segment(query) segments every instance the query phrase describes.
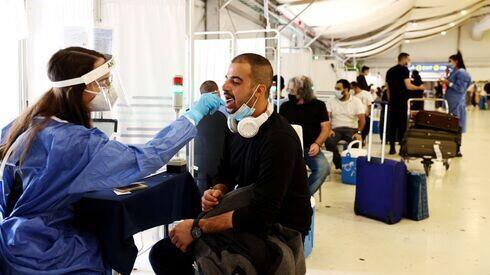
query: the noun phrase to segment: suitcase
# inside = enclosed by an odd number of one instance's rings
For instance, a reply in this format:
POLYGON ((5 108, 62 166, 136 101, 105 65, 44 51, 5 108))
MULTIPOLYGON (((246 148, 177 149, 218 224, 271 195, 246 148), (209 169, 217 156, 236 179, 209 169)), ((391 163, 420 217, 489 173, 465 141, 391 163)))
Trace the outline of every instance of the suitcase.
POLYGON ((385 160, 386 131, 388 106, 386 104, 386 110, 384 118, 384 122, 382 144, 382 151, 381 158, 377 158, 371 157, 372 153, 373 123, 370 123, 370 127, 368 153, 367 157, 359 157, 357 161, 357 169, 356 190, 354 210, 355 214, 382 221, 388 224, 393 224, 400 221, 405 211, 407 170, 407 167, 403 162, 391 160, 385 160))
POLYGON ((421 127, 424 128, 435 129, 457 133, 461 132, 459 124, 459 118, 453 115, 435 111, 419 111, 415 118, 415 124, 417 128, 421 127))
POLYGON ((428 201, 427 194, 427 186, 426 177, 425 173, 413 172, 409 172, 407 180, 407 199, 406 212, 405 217, 413 220, 418 221, 425 219, 429 217, 428 201))
POLYGON ((426 156, 437 157, 434 145, 438 143, 443 159, 453 158, 457 153, 460 140, 460 134, 453 133, 428 129, 408 129, 402 142, 400 151, 402 156, 409 157, 422 157, 426 156))

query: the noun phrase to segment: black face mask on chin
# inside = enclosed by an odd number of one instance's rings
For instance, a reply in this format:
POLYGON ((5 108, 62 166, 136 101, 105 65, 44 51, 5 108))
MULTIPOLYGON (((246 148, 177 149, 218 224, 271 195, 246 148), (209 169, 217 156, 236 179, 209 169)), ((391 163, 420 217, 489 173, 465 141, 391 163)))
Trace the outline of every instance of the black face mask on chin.
POLYGON ((295 95, 293 95, 289 94, 288 97, 289 101, 294 102, 292 103, 296 103, 298 101, 295 95))

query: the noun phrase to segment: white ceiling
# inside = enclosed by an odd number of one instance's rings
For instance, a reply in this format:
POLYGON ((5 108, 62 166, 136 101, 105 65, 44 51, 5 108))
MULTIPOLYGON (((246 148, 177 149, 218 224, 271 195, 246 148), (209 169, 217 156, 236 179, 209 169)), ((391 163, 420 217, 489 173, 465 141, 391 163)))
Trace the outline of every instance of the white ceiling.
POLYGON ((291 19, 300 13, 296 20, 314 29, 317 34, 321 34, 321 39, 329 40, 333 39, 337 42, 335 47, 338 53, 348 56, 365 57, 381 53, 404 42, 427 39, 455 27, 476 15, 490 13, 490 0, 322 0, 311 1, 307 0, 277 0, 280 4, 278 10, 291 19))

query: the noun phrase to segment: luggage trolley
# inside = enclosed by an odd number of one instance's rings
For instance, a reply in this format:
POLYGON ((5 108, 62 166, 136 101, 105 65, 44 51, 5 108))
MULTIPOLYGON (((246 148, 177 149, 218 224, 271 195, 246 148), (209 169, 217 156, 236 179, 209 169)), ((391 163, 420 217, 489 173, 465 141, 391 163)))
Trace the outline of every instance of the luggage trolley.
MULTIPOLYGON (((408 100, 407 123, 407 134, 409 129, 414 128, 415 124, 415 117, 420 110, 413 110, 413 103, 419 102, 422 103, 417 105, 422 107, 422 110, 429 111, 436 111, 444 113, 449 114, 448 102, 444 99, 438 98, 416 98, 408 100)), ((434 155, 422 155, 418 154, 414 155, 411 155, 406 152, 403 152, 402 155, 403 160, 408 163, 411 158, 422 158, 422 163, 426 174, 428 177, 433 163, 434 155)), ((442 161, 447 171, 450 167, 449 158, 442 158, 442 161)), ((434 144, 438 143, 434 139, 434 144)))

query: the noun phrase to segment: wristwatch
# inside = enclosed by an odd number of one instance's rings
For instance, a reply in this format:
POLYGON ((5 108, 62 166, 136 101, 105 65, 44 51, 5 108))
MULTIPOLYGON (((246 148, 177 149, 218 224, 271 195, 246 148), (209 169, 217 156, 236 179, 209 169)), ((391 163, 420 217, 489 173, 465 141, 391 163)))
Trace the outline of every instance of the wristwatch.
POLYGON ((199 223, 200 219, 195 219, 192 226, 191 231, 191 236, 192 236, 194 240, 198 240, 202 235, 202 231, 200 227, 199 228, 199 223))

